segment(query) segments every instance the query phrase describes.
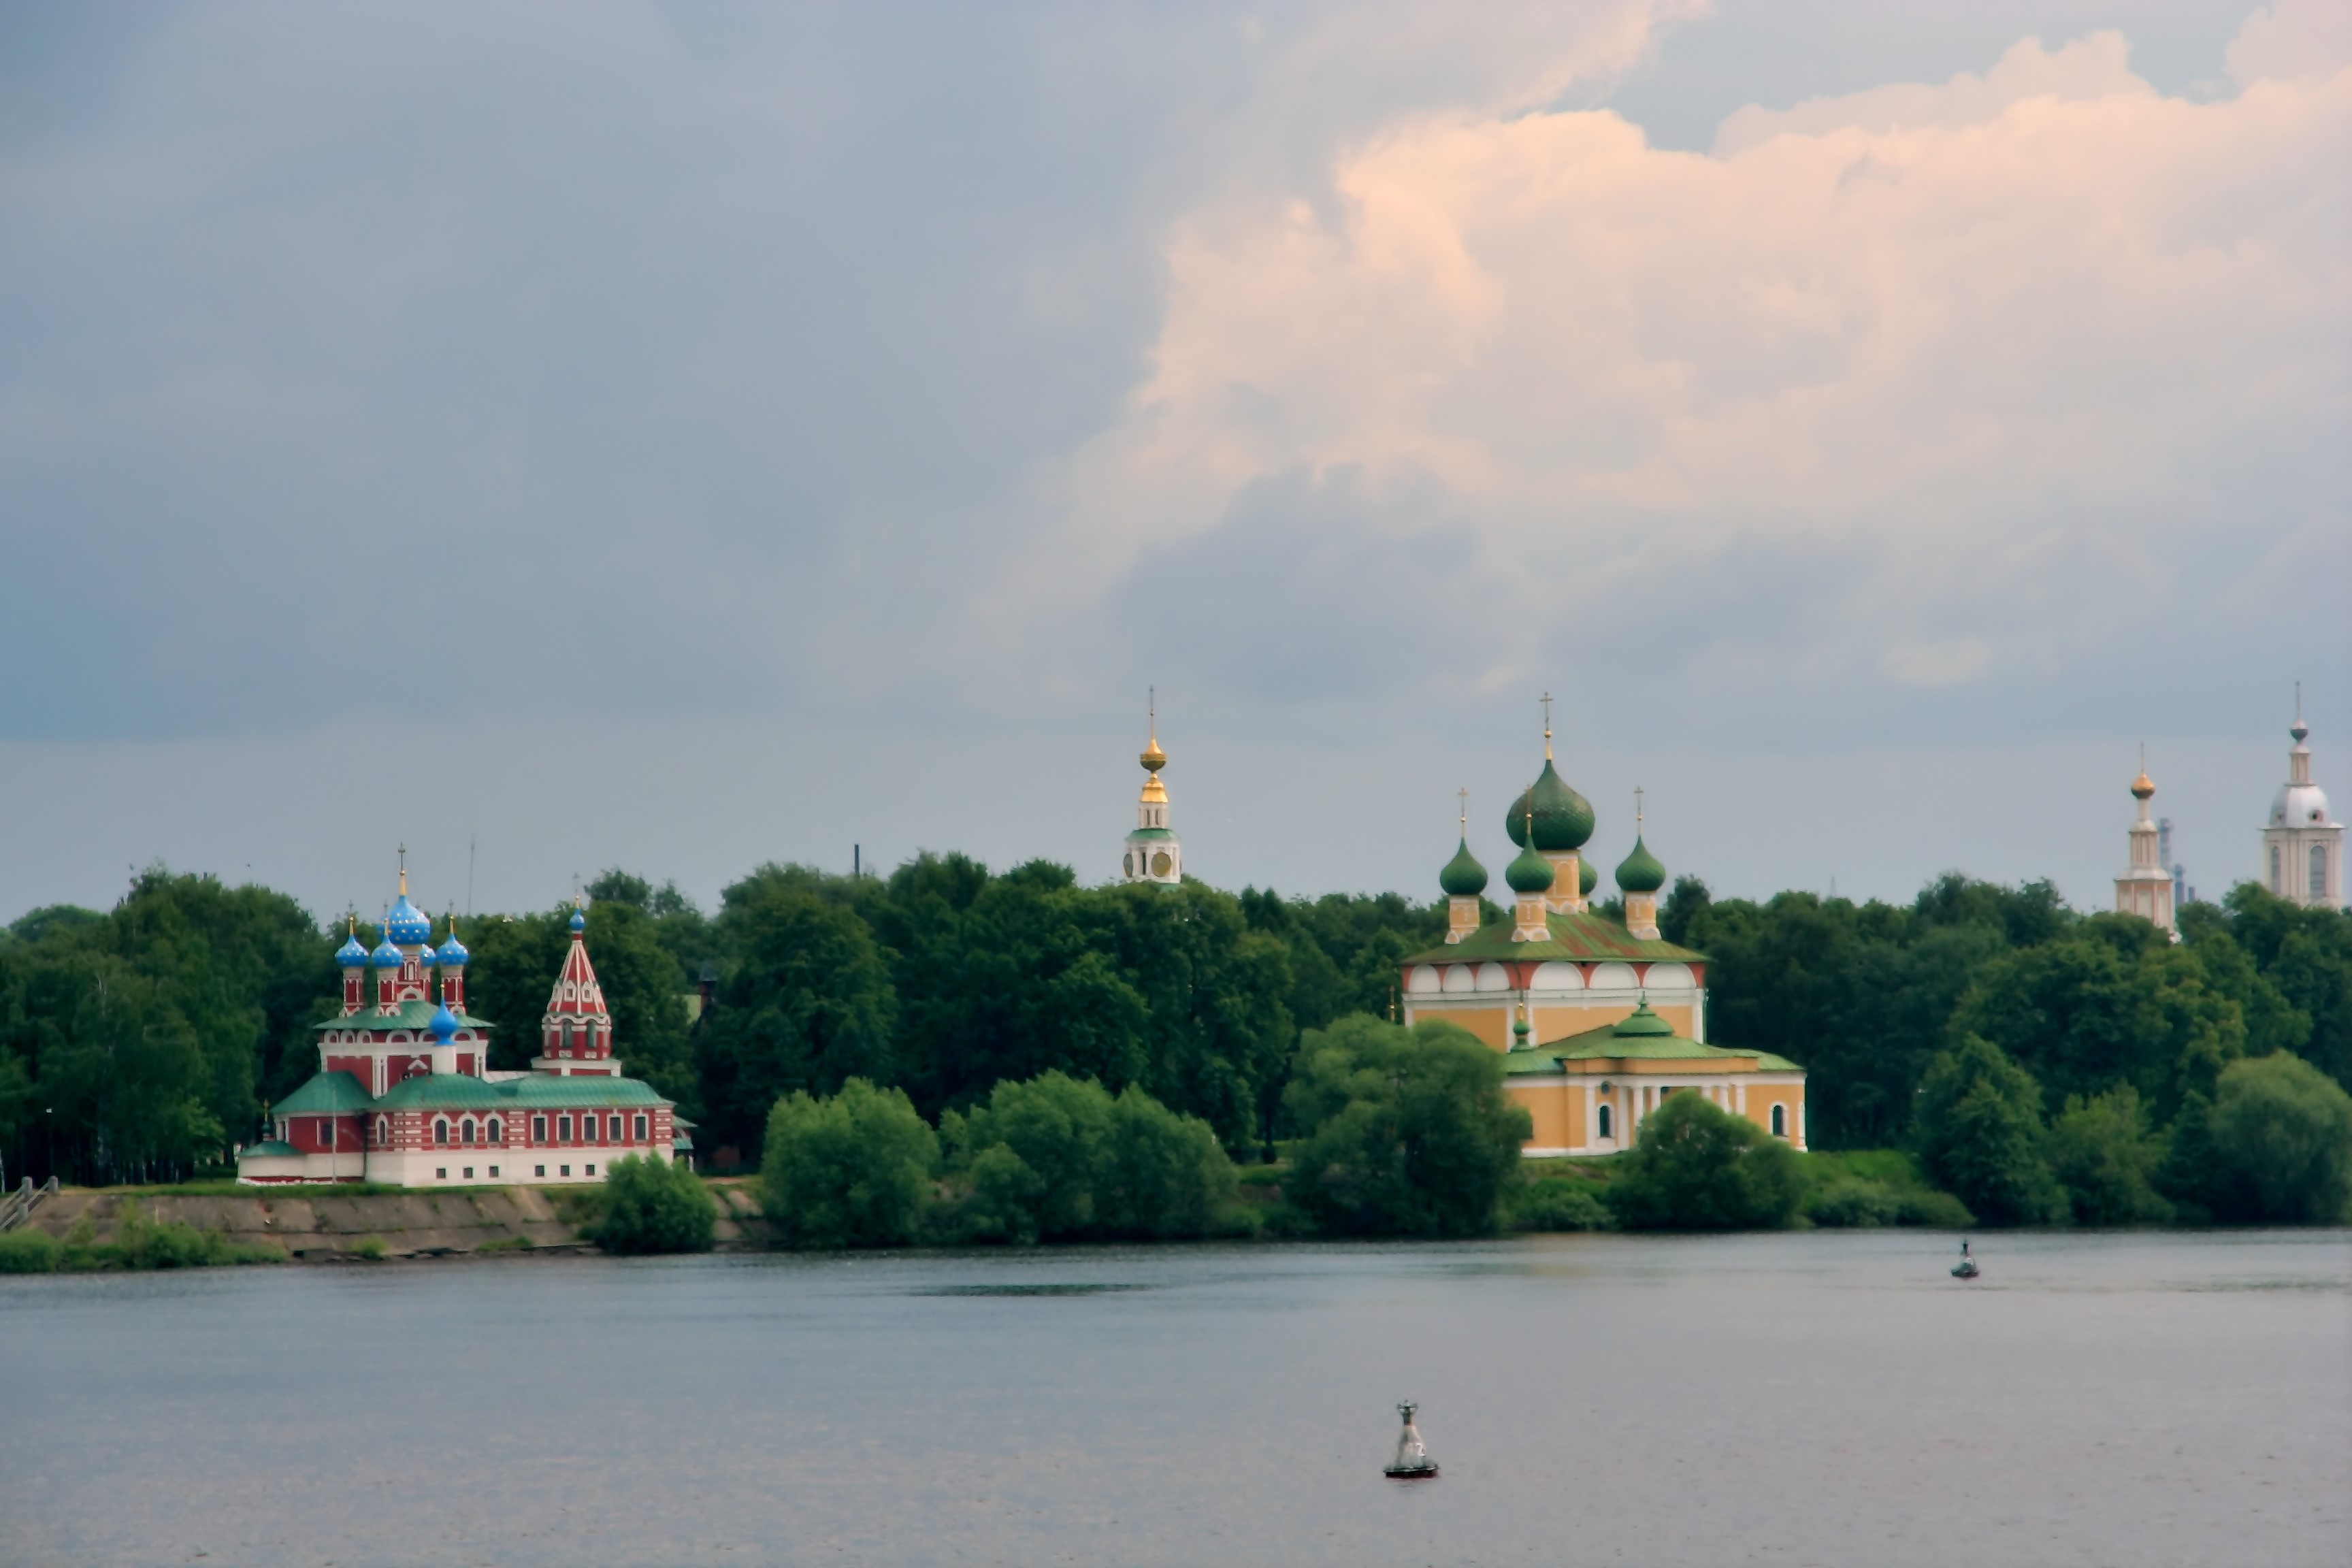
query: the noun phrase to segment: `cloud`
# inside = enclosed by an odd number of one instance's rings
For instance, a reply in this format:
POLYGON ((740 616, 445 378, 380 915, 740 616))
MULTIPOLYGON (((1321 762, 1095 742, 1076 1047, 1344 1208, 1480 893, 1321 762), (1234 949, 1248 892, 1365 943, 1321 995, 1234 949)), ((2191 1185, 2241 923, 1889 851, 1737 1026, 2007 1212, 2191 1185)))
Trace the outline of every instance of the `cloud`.
MULTIPOLYGON (((2125 40, 2108 32, 2053 47, 2025 38, 1984 72, 1733 114, 1710 155, 1660 151, 1606 108, 1513 113, 1466 107, 1398 116, 1340 153, 1321 187, 1238 190, 1197 205, 1171 230, 1163 326, 1122 418, 1071 460, 1069 531, 1053 542, 1104 583, 1144 559, 1269 521, 1254 495, 1339 473, 1392 537, 1420 515, 1458 530, 1455 568, 1483 579, 1491 612, 1462 631, 1500 647, 1520 621, 1549 628, 1556 653, 1635 679, 1655 641, 1624 636, 1628 605, 1668 621, 1685 649, 1772 640, 1784 686, 1892 692, 2005 682, 2035 692, 2170 641, 2170 629, 2217 601, 2260 602, 2324 616, 2327 588, 2273 559, 2279 532, 2303 533, 2333 566, 2347 565, 2337 432, 2347 415, 2347 191, 2339 160, 2352 128, 2352 68, 2261 78, 2211 102, 2159 94, 2130 71, 2125 40), (1714 579, 1729 563, 1764 556, 1834 570, 1805 593, 1824 613, 1792 629, 1785 602, 1714 579)), ((2294 18, 2284 9, 2250 21, 2232 62, 2274 58, 2294 18)), ((2230 657, 2271 661, 2299 634, 2256 626, 2230 657)))

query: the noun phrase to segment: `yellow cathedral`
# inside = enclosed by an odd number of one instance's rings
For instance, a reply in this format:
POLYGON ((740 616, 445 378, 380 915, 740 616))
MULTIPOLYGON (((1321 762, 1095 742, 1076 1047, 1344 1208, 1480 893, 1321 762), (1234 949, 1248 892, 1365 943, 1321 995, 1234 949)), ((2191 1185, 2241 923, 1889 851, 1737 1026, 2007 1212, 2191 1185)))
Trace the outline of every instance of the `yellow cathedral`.
POLYGON ((1444 944, 1402 960, 1403 1021, 1444 1018, 1506 1054, 1506 1092, 1533 1118, 1533 1134, 1522 1152, 1528 1157, 1612 1155, 1634 1145, 1643 1122, 1671 1093, 1698 1093, 1800 1149, 1805 1148, 1804 1070, 1780 1056, 1706 1041, 1706 958, 1661 939, 1656 910, 1666 870, 1645 845, 1638 805, 1636 844, 1614 874, 1624 901, 1622 925, 1591 910, 1598 872, 1580 854, 1597 826, 1593 808, 1556 771, 1548 720, 1543 770, 1509 808, 1505 828, 1518 852, 1504 870, 1513 906, 1504 918, 1481 925, 1481 904, 1488 875, 1468 848, 1466 811, 1458 851, 1439 875, 1450 913, 1444 944))

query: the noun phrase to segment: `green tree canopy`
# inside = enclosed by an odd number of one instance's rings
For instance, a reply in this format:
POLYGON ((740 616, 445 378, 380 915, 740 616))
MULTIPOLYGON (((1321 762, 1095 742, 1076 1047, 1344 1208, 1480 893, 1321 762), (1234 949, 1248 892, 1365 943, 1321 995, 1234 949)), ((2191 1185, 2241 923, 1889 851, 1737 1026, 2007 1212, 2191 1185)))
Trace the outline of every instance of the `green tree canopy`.
POLYGON ((600 1195, 603 1213, 591 1230, 592 1238, 605 1251, 625 1254, 679 1253, 709 1250, 715 1244, 717 1205, 691 1169, 654 1156, 627 1155, 612 1163, 600 1195))
POLYGON ((1635 1146, 1619 1157, 1606 1200, 1621 1223, 1631 1228, 1708 1230, 1785 1227, 1793 1222, 1807 1186, 1795 1151, 1748 1119, 1722 1110, 1702 1094, 1685 1091, 1667 1094, 1662 1105, 1641 1123, 1635 1146))
POLYGON ((1292 1203, 1330 1234, 1485 1235, 1497 1224, 1499 1204, 1518 1175, 1519 1148, 1532 1131, 1528 1114, 1504 1095, 1502 1057, 1457 1026, 1432 1020, 1408 1029, 1359 1014, 1305 1035, 1285 1106, 1301 1133, 1284 1187, 1292 1203))
POLYGON ((2221 1217, 2340 1225, 2352 1215, 2352 1097, 2330 1078, 2293 1055, 2281 1054, 2235 1062, 2221 1072, 2210 1121, 2210 1146, 2224 1179, 2221 1217))
POLYGON ((1996 1224, 2051 1224, 2063 1216, 2066 1204, 2045 1159, 2041 1090, 2032 1076, 1990 1042, 1971 1034, 1935 1058, 1926 1073, 1919 1096, 1918 1133, 1921 1159, 1931 1180, 1960 1199, 1980 1220, 1996 1224))
POLYGON ((938 1139, 900 1089, 878 1089, 863 1079, 848 1079, 837 1095, 821 1100, 801 1090, 775 1103, 768 1122, 762 1166, 765 1214, 786 1245, 825 1248, 904 1246, 919 1238, 940 1153, 938 1139))

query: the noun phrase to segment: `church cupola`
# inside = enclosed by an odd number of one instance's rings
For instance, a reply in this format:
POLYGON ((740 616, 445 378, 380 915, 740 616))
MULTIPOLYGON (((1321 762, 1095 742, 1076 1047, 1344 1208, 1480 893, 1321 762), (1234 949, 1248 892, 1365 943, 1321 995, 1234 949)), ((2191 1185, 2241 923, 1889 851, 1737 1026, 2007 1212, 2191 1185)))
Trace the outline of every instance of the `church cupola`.
POLYGON ((457 936, 452 915, 447 937, 434 953, 435 962, 440 970, 441 999, 444 1007, 462 1012, 464 1007, 465 968, 471 955, 457 936))
POLYGON ((1643 834, 1643 815, 1639 789, 1635 790, 1637 835, 1633 848, 1615 870, 1615 881, 1623 896, 1625 925, 1629 935, 1643 942, 1662 940, 1656 914, 1657 893, 1666 880, 1665 867, 1647 849, 1643 834))
POLYGON ((2263 833, 2263 886, 2274 895, 2305 907, 2337 908, 2345 904, 2342 873, 2343 826, 2331 820, 2328 799, 2312 776, 2312 754, 2306 741, 2311 731, 2302 718, 2300 682, 2296 685, 2295 718, 2289 732, 2294 743, 2289 754, 2290 778, 2276 795, 2263 833))
POLYGON ((1160 774, 1168 759, 1156 739, 1156 690, 1149 705, 1150 738, 1138 761, 1148 774, 1139 796, 1136 828, 1126 838, 1121 877, 1128 882, 1179 883, 1182 879, 1181 842, 1169 826, 1169 800, 1160 774))
POLYGON ((585 913, 576 907, 568 922, 572 942, 542 1019, 542 1055, 532 1062, 533 1070, 565 1075, 615 1075, 620 1068, 614 1058, 613 1023, 584 943, 585 913))
POLYGON ((346 1016, 357 1013, 363 1005, 363 975, 370 963, 369 950, 356 939, 355 916, 347 921, 347 942, 336 952, 335 960, 341 972, 343 986, 342 1013, 346 1016))
POLYGON ((1580 864, 1580 852, 1595 829, 1595 816, 1591 804, 1558 775, 1552 752, 1551 698, 1548 692, 1542 700, 1545 710, 1545 762, 1538 779, 1515 801, 1507 816, 1506 829, 1513 843, 1542 854, 1554 868, 1554 881, 1549 897, 1553 912, 1581 912, 1592 883, 1586 880, 1580 864))
POLYGON ((1461 791, 1460 837, 1457 852, 1440 872, 1441 889, 1448 896, 1448 928, 1445 942, 1453 945, 1477 932, 1480 923, 1480 901, 1488 881, 1487 872, 1468 849, 1466 839, 1466 790, 1461 791))
POLYGON ((2121 913, 2139 915, 2178 938, 2173 904, 2173 880, 2170 871, 2160 863, 2158 826, 2151 819, 2149 803, 2157 789, 2146 772, 2144 748, 2140 769, 2129 789, 2137 804, 2137 817, 2128 831, 2128 863, 2126 872, 2116 879, 2116 909, 2121 913))
POLYGON ((1516 942, 1549 941, 1548 898, 1557 876, 1557 867, 1529 841, 1506 868, 1505 880, 1516 895, 1512 941, 1516 942))

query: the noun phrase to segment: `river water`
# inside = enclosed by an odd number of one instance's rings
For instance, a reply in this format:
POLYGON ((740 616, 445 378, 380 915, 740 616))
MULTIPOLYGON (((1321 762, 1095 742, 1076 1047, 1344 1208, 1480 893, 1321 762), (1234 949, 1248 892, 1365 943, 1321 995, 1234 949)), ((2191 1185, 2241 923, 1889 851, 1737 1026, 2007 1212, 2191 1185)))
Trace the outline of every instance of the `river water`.
POLYGON ((1458 1245, 1214 1247, 835 1258, 530 1258, 0 1280, 0 1559, 7 1564, 1264 1563, 1268 1564, 2342 1564, 2352 1561, 2352 1233, 2308 1231, 1982 1237, 1983 1279, 1951 1280, 1952 1237, 1907 1231, 1695 1237, 1559 1237, 1458 1245), (1380 1477, 1406 1395, 1444 1476, 1404 1486, 1380 1477))

